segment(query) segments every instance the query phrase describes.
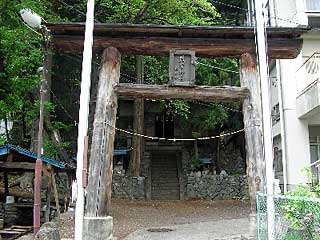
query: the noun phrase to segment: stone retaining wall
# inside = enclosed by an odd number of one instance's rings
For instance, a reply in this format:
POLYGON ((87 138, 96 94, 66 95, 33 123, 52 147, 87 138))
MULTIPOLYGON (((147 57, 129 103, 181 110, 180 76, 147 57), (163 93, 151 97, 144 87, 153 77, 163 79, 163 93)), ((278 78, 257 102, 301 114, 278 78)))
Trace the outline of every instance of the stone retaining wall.
POLYGON ((187 192, 186 194, 187 198, 192 198, 215 199, 248 199, 248 191, 247 176, 216 175, 195 176, 189 175, 187 179, 187 192))
POLYGON ((130 177, 123 174, 114 172, 113 175, 112 192, 112 196, 113 198, 134 199, 145 199, 145 177, 130 177))

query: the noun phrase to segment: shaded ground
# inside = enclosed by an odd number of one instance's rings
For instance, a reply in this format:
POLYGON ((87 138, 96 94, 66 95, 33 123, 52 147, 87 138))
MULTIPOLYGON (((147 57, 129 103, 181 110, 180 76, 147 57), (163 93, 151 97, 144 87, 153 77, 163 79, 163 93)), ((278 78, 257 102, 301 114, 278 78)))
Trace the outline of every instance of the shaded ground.
POLYGON ((156 228, 138 230, 126 237, 125 240, 164 240, 162 239, 171 240, 252 240, 257 239, 251 235, 249 219, 247 218, 240 219, 224 220, 205 222, 191 223, 190 224, 174 225, 169 226, 166 228, 161 228, 159 233, 156 228))
POLYGON ((139 229, 159 227, 163 227, 171 225, 175 225, 224 220, 247 218, 249 214, 249 204, 245 201, 211 201, 205 200, 183 201, 148 201, 126 200, 113 200, 112 215, 114 219, 114 236, 122 239, 131 233, 139 229))
MULTIPOLYGON (((159 228, 169 226, 175 228, 176 232, 171 234, 179 234, 180 229, 183 233, 187 229, 198 232, 211 230, 210 234, 219 231, 226 230, 227 226, 236 227, 236 224, 240 223, 239 229, 246 224, 246 219, 249 214, 249 205, 247 201, 238 201, 234 200, 226 201, 213 201, 203 200, 181 201, 149 201, 127 200, 113 199, 112 204, 112 213, 114 224, 114 236, 119 240, 126 238, 128 236, 128 240, 133 239, 150 239, 149 237, 145 238, 136 238, 136 236, 141 237, 139 233, 149 228, 159 228), (232 224, 231 219, 239 219, 232 224), (212 226, 218 226, 222 227, 211 227, 212 226), (192 224, 188 226, 184 224, 192 224)), ((61 238, 73 239, 73 230, 74 224, 73 213, 65 213, 59 225, 61 238)), ((152 239, 163 239, 154 233, 152 239)), ((184 239, 175 237, 172 239, 184 239)), ((233 230, 237 231, 235 227, 233 230)))

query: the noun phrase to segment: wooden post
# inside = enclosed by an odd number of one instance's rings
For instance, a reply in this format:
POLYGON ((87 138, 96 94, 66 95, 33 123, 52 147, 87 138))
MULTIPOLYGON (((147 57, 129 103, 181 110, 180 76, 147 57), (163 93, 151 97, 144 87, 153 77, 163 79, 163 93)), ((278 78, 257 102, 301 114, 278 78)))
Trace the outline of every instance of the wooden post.
MULTIPOLYGON (((8 175, 8 171, 6 168, 4 171, 4 181, 5 193, 5 197, 9 196, 10 192, 9 194, 9 186, 8 175)), ((13 158, 13 154, 12 154, 11 150, 8 150, 7 162, 10 163, 8 164, 12 163, 13 158)))
POLYGON ((52 185, 53 187, 54 195, 56 207, 58 220, 60 220, 60 209, 59 200, 58 191, 56 183, 54 169, 52 169, 51 174, 52 185))
POLYGON ((8 173, 6 168, 4 171, 4 180, 5 192, 5 196, 6 198, 9 194, 9 188, 8 177, 8 173))
POLYGON ((249 192, 251 207, 251 220, 256 214, 256 193, 259 191, 264 191, 265 175, 265 165, 263 151, 263 143, 262 120, 261 90, 257 67, 256 57, 251 54, 243 54, 240 59, 241 65, 241 87, 247 87, 250 91, 250 95, 243 103, 243 110, 245 130, 246 146, 247 177, 248 177, 249 192))
POLYGON ((50 221, 50 217, 51 199, 52 185, 51 176, 48 176, 48 182, 46 196, 46 208, 45 217, 45 221, 48 222, 50 221))
MULTIPOLYGON (((111 199, 112 181, 113 155, 114 145, 116 115, 117 111, 117 98, 113 88, 119 82, 120 70, 120 53, 116 48, 110 47, 103 51, 103 53, 99 78, 97 98, 95 113, 93 134, 92 138, 91 151, 89 162, 89 174, 88 179, 86 217, 102 217, 107 216, 110 212, 111 199)), ((88 236, 93 236, 91 232, 88 236)))
POLYGON ((43 166, 43 171, 44 175, 48 177, 48 181, 46 195, 46 207, 45 218, 45 222, 49 222, 50 220, 51 197, 52 189, 52 181, 51 172, 52 166, 50 164, 46 164, 46 166, 43 166))
MULTIPOLYGON (((143 140, 142 138, 137 136, 133 136, 132 142, 132 146, 133 150, 131 151, 129 171, 131 176, 139 176, 140 172, 140 166, 142 154, 142 150, 143 140)), ((143 134, 144 128, 144 99, 142 98, 136 98, 134 101, 134 113, 133 126, 134 132, 138 133, 143 134)), ((136 56, 136 74, 137 84, 143 84, 143 79, 144 71, 143 60, 142 56, 136 56)))

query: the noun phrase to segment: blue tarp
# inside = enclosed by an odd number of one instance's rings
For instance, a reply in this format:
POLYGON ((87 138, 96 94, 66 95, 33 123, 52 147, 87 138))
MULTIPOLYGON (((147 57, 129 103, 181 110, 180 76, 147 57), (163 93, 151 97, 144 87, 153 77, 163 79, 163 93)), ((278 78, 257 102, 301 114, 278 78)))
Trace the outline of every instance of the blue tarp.
POLYGON ((114 156, 125 155, 127 155, 130 150, 124 149, 126 150, 114 150, 114 156))
POLYGON ((199 158, 200 162, 203 164, 212 164, 212 159, 210 158, 199 158))
MULTIPOLYGON (((0 155, 4 155, 8 154, 9 150, 15 151, 16 152, 22 155, 35 159, 37 159, 37 154, 34 153, 16 146, 10 144, 6 144, 1 146, 0 147, 0 155)), ((65 164, 56 160, 50 159, 45 157, 41 157, 41 160, 44 162, 52 165, 59 168, 65 168, 65 164)))
MULTIPOLYGON (((128 155, 126 154, 130 153, 128 152, 132 150, 128 149, 117 149, 115 150, 114 151, 114 156, 128 155)), ((72 160, 77 161, 76 157, 73 157, 72 160)))

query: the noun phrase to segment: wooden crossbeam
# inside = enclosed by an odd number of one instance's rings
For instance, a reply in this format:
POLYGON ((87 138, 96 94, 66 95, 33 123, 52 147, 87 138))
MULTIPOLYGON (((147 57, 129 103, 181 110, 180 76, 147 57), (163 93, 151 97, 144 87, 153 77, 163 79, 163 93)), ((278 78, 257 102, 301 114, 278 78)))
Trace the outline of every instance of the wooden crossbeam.
POLYGON ((34 170, 35 166, 35 163, 23 162, 0 162, 0 168, 9 169, 21 169, 30 170, 34 170))
MULTIPOLYGON (((169 56, 169 51, 173 49, 177 50, 184 49, 195 51, 197 57, 239 57, 245 53, 255 53, 256 49, 254 39, 230 39, 208 38, 199 38, 195 39, 191 38, 170 38, 166 37, 132 38, 121 38, 96 36, 94 39, 94 43, 93 47, 94 51, 101 51, 110 46, 116 47, 122 54, 129 55, 169 56)), ((296 39, 282 38, 280 39, 270 39, 268 42, 268 53, 270 58, 277 59, 285 58, 286 59, 296 58, 299 53, 303 43, 302 39, 296 39)), ((59 35, 53 37, 53 42, 57 51, 72 53, 79 53, 83 51, 83 42, 84 40, 82 36, 73 36, 59 35)))
POLYGON ((136 98, 159 99, 175 99, 194 100, 210 102, 216 101, 223 102, 234 102, 243 101, 249 94, 249 90, 244 87, 218 86, 194 86, 190 87, 180 86, 158 85, 137 84, 125 83, 120 83, 116 85, 114 91, 120 96, 131 97, 136 98))
MULTIPOLYGON (((94 31, 94 40, 93 47, 94 51, 102 51, 109 46, 116 47, 123 55, 142 55, 169 56, 169 50, 174 49, 192 50, 196 52, 196 57, 239 57, 245 53, 250 53, 255 54, 255 36, 253 27, 225 26, 176 26, 134 24, 95 24, 94 31)), ((267 28, 268 42, 268 53, 270 58, 295 58, 300 52, 302 45, 301 35, 309 30, 308 28, 297 28, 271 27, 267 28)), ((82 53, 85 27, 85 23, 47 23, 46 25, 50 30, 53 37, 53 45, 57 51, 64 52, 82 53)))

